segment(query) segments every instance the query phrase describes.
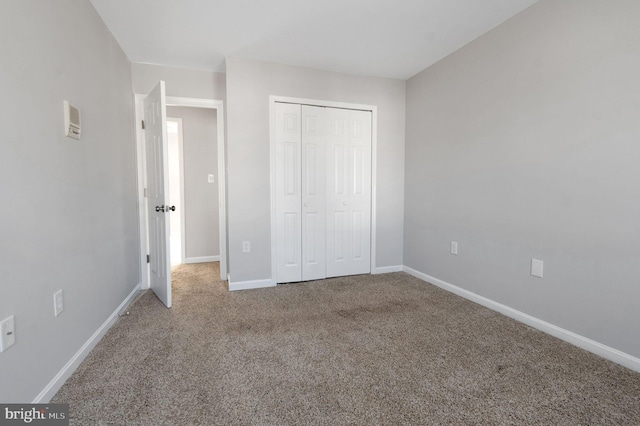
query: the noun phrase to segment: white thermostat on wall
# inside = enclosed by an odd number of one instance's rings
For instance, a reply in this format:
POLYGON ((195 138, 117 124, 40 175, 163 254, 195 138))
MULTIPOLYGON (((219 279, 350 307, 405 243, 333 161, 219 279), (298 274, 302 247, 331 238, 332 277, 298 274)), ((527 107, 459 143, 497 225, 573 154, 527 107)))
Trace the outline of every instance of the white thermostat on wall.
POLYGON ((80 109, 70 104, 67 100, 63 100, 64 109, 65 131, 65 135, 72 138, 79 140, 81 132, 81 126, 80 109))

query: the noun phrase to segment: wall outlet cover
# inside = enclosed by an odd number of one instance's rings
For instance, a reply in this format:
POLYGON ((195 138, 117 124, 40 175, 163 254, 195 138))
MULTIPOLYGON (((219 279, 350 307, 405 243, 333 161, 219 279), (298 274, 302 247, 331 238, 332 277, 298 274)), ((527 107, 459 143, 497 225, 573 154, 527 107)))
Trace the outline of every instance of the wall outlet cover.
POLYGON ((531 262, 531 275, 537 277, 542 278, 543 276, 544 262, 541 260, 536 259, 532 259, 531 262))
POLYGON ((458 243, 454 241, 451 241, 450 249, 450 253, 454 255, 457 255, 458 253, 458 243))

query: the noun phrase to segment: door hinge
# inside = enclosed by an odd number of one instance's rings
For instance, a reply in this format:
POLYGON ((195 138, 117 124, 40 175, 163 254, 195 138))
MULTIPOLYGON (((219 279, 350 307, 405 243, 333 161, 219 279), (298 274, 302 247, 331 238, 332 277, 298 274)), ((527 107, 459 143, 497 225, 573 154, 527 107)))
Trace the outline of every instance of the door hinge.
POLYGON ((141 124, 142 129, 145 129, 145 121, 143 120, 142 119, 141 124))
POLYGON ((148 196, 147 192, 147 188, 144 188, 144 198, 147 198, 148 196))
POLYGON ((150 255, 148 254, 146 258, 147 258, 147 263, 150 263, 150 255))

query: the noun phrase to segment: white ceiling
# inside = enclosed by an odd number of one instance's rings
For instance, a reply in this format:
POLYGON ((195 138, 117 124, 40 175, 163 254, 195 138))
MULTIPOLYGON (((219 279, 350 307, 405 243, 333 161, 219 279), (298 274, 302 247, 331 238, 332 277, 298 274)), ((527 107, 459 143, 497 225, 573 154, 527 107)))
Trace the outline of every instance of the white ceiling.
POLYGON ((277 63, 362 75, 407 79, 533 4, 538 0, 232 0, 90 0, 132 62, 149 63, 178 67, 224 72, 225 57, 233 56, 277 63))

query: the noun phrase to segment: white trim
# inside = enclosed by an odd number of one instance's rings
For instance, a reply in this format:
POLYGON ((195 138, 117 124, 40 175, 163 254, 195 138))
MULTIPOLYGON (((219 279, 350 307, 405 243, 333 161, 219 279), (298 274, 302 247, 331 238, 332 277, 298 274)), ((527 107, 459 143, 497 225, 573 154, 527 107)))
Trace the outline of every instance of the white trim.
POLYGON ((290 97, 271 95, 269 99, 270 135, 270 190, 271 212, 271 279, 275 284, 277 281, 276 270, 277 272, 277 242, 275 237, 276 233, 276 217, 275 188, 276 183, 275 170, 275 103, 280 102, 307 105, 368 111, 372 111, 371 160, 371 221, 370 270, 372 274, 377 270, 376 265, 377 230, 377 175, 377 106, 351 103, 290 97))
POLYGON ((377 258, 376 254, 377 250, 377 161, 378 163, 377 154, 377 106, 371 106, 372 120, 371 147, 371 222, 370 263, 371 261, 370 270, 373 274, 377 269, 377 258))
POLYGON ((46 386, 35 398, 32 403, 34 404, 41 403, 47 403, 57 392, 78 367, 116 321, 120 312, 122 312, 134 299, 142 287, 139 283, 99 328, 93 334, 83 345, 62 368, 46 386))
POLYGON ((181 97, 171 96, 167 96, 166 99, 167 106, 191 107, 202 108, 210 108, 217 109, 218 107, 222 107, 224 101, 218 100, 198 98, 181 97))
POLYGON ((417 278, 486 307, 553 336, 632 370, 640 372, 640 359, 628 354, 562 328, 492 300, 456 286, 406 266, 403 266, 403 271, 417 278))
POLYGON ((227 169, 225 148, 226 150, 225 131, 225 116, 223 103, 220 100, 220 105, 217 109, 217 125, 218 157, 218 177, 219 218, 219 242, 220 247, 219 251, 220 255, 219 259, 220 263, 220 278, 225 281, 228 276, 228 261, 227 250, 228 246, 227 237, 227 226, 226 185, 227 169))
MULTIPOLYGON (((226 167, 224 102, 221 100, 166 96, 166 106, 194 107, 216 109, 217 113, 218 182, 219 212, 220 263, 220 279, 226 280, 228 273, 227 246, 227 231, 226 219, 227 215, 226 200, 226 179, 227 171, 226 167)), ((144 131, 139 126, 144 116, 144 110, 143 101, 147 94, 135 94, 134 98, 135 102, 136 130, 138 153, 138 180, 139 206, 146 206, 146 201, 144 197, 144 174, 145 168, 144 157, 144 131)), ((145 207, 140 209, 141 272, 143 288, 149 288, 148 269, 146 259, 148 243, 145 207), (147 243, 143 245, 143 241, 147 243)))
POLYGON ((275 123, 276 118, 275 113, 275 96, 270 96, 269 101, 269 118, 270 140, 270 198, 271 208, 270 213, 271 231, 270 235, 271 251, 271 279, 275 284, 277 281, 277 242, 276 237, 277 233, 276 218, 276 202, 274 194, 275 194, 276 182, 276 170, 275 166, 276 162, 276 151, 275 147, 276 143, 275 130, 275 123))
POLYGON ((232 291, 254 289, 272 287, 276 287, 276 284, 274 280, 270 279, 257 280, 236 282, 235 283, 231 281, 231 277, 229 275, 229 290, 232 291))
POLYGON ((383 274, 403 271, 403 266, 401 265, 397 265, 395 266, 379 267, 372 271, 372 274, 383 274))
POLYGON ((373 111, 376 107, 372 105, 351 103, 345 102, 340 102, 323 100, 291 97, 272 95, 269 98, 270 105, 276 102, 290 103, 315 106, 350 109, 369 111, 373 111))
POLYGON ((183 258, 183 263, 185 264, 189 264, 202 263, 220 261, 220 256, 205 256, 203 257, 197 257, 183 258))
MULTIPOLYGON (((186 214, 185 201, 184 155, 183 126, 183 122, 182 118, 176 117, 167 117, 166 122, 171 121, 177 123, 178 131, 179 159, 178 158, 179 168, 180 204, 177 211, 180 216, 180 259, 179 263, 184 261, 186 254, 186 227, 185 220, 186 214)), ((172 263, 176 261, 171 258, 172 263)))

